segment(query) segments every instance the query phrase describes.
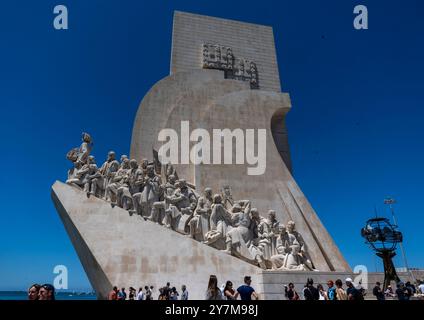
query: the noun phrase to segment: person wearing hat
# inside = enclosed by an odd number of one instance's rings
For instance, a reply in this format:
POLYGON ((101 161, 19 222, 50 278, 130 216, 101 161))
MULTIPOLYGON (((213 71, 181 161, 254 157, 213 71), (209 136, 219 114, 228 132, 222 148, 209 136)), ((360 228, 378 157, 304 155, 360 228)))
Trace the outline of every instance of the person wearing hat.
POLYGON ((392 298, 396 296, 395 295, 393 291, 393 289, 391 285, 388 285, 387 288, 384 293, 385 293, 385 296, 388 297, 392 298))

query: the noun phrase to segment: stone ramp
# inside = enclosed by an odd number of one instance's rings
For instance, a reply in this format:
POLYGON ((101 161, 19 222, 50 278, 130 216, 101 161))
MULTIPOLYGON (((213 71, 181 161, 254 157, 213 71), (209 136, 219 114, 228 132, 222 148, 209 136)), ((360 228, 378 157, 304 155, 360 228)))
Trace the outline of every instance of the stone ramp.
MULTIPOLYGON (((253 283, 260 283, 258 276, 262 269, 236 258, 155 223, 147 221, 136 215, 130 216, 128 212, 118 207, 112 207, 110 203, 93 196, 87 197, 86 193, 76 188, 57 181, 52 187, 52 199, 92 286, 97 293, 99 299, 105 299, 112 286, 137 288, 147 285, 155 287, 155 300, 159 294, 158 288, 164 286, 168 281, 180 291, 181 285, 186 284, 189 292, 190 299, 204 299, 205 294, 210 274, 216 274, 220 285, 229 279, 235 284, 242 284, 244 275, 251 275, 253 283)), ((258 286, 257 291, 262 292, 258 286)))

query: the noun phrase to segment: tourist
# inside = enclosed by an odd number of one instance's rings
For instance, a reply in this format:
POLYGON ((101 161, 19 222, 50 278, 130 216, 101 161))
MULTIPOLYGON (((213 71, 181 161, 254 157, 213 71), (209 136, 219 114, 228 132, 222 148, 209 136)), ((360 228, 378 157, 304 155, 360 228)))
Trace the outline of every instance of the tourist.
POLYGON ((159 300, 168 300, 168 296, 167 291, 165 288, 166 287, 161 287, 163 288, 159 288, 159 292, 160 292, 158 299, 159 300))
POLYGON ((387 297, 394 298, 396 296, 394 292, 393 291, 393 287, 392 289, 391 285, 388 285, 387 289, 385 291, 385 296, 387 297))
POLYGON ((373 289, 373 294, 376 298, 376 299, 381 301, 384 300, 385 300, 385 296, 382 289, 381 290, 381 286, 380 282, 376 282, 376 286, 373 289))
POLYGON ((345 281, 345 283, 347 287, 346 293, 348 298, 348 300, 363 300, 363 296, 359 290, 355 288, 353 284, 353 280, 351 278, 347 278, 345 281))
POLYGON ((409 281, 405 283, 405 288, 407 289, 408 293, 408 299, 416 293, 416 289, 414 285, 409 282, 411 281, 409 281))
POLYGON ((397 285, 396 293, 398 300, 402 301, 409 300, 409 293, 403 282, 399 282, 397 285))
POLYGON ((117 300, 126 300, 127 296, 126 291, 125 293, 125 289, 124 287, 120 289, 122 290, 118 292, 117 296, 117 300))
POLYGON ((424 294, 424 281, 419 281, 419 283, 418 288, 421 294, 424 294))
POLYGON ((218 281, 216 275, 210 275, 208 286, 205 297, 205 300, 223 300, 222 292, 221 291, 218 287, 218 281))
POLYGON ((363 288, 362 283, 360 280, 359 283, 357 287, 356 288, 360 293, 362 296, 363 298, 366 294, 366 290, 363 288))
MULTIPOLYGON (((136 300, 139 301, 144 300, 144 296, 143 289, 144 288, 140 287, 138 293, 136 297, 136 300)), ((147 301, 147 297, 146 295, 146 299, 147 301)))
POLYGON ((307 300, 319 300, 320 296, 318 289, 313 286, 313 279, 308 277, 307 282, 303 290, 303 295, 306 301, 307 300))
POLYGON ((328 300, 334 301, 332 300, 337 300, 336 287, 335 289, 334 282, 332 280, 328 280, 327 283, 328 288, 327 292, 327 296, 328 300))
POLYGON ((181 299, 182 300, 188 300, 188 292, 186 286, 187 285, 182 285, 181 290, 182 290, 181 299))
POLYGON ((319 293, 319 300, 328 300, 327 294, 322 285, 320 284, 318 284, 317 287, 317 289, 319 293))
POLYGON ((117 297, 118 291, 118 290, 116 286, 114 286, 112 290, 109 292, 108 296, 108 300, 118 300, 118 295, 117 297))
POLYGON ((150 294, 150 300, 153 300, 153 294, 154 286, 150 286, 149 290, 150 294))
POLYGON ((259 298, 255 291, 251 286, 251 277, 249 276, 245 276, 244 278, 244 282, 245 284, 239 287, 237 290, 235 297, 236 300, 239 295, 240 295, 241 300, 245 301, 249 301, 252 300, 252 295, 255 300, 258 300, 259 298))
POLYGON ((289 300, 300 300, 300 298, 298 294, 294 288, 294 284, 293 283, 289 283, 288 288, 286 284, 284 287, 285 287, 285 297, 289 300))
POLYGON ((167 282, 165 287, 163 288, 164 292, 164 293, 167 297, 166 301, 167 300, 169 300, 170 295, 171 291, 170 282, 167 282))
POLYGON ((170 291, 169 300, 178 300, 179 293, 178 292, 176 289, 176 287, 172 287, 172 289, 170 291))
POLYGON ((233 287, 233 283, 231 281, 227 281, 223 290, 224 296, 226 300, 236 300, 236 292, 233 287))
POLYGON ((38 300, 55 300, 55 287, 50 284, 45 284, 41 286, 39 290, 38 300))
POLYGON ((135 300, 136 293, 136 289, 132 287, 130 287, 129 290, 129 296, 128 294, 129 300, 135 300))
POLYGON ((33 284, 28 290, 28 300, 35 301, 33 300, 38 300, 39 296, 39 291, 41 287, 39 284, 33 284))
POLYGON ((337 279, 335 283, 336 285, 336 299, 339 300, 348 300, 348 298, 346 292, 343 288, 343 285, 342 280, 338 279, 337 279))
MULTIPOLYGON (((152 300, 152 295, 153 293, 151 289, 150 290, 148 286, 145 286, 145 300, 152 300)), ((142 289, 141 287, 140 289, 142 289)))

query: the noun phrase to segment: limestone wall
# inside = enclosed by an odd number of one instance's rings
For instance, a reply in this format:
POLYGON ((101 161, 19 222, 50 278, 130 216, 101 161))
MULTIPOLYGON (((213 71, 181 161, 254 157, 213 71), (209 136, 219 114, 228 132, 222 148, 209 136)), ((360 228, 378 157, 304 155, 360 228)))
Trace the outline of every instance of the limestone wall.
POLYGON ((202 59, 202 44, 207 42, 231 47, 235 56, 251 59, 257 64, 259 76, 259 81, 261 90, 281 92, 281 88, 274 41, 273 31, 271 27, 262 25, 254 24, 231 20, 176 11, 174 15, 173 26, 172 51, 171 60, 171 74, 188 71, 195 69, 201 69, 202 59))

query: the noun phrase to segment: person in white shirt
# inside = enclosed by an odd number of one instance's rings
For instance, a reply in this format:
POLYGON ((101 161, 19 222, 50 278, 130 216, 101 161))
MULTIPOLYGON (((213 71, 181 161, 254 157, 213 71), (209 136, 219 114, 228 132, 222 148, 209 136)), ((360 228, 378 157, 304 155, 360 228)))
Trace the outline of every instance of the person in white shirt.
POLYGON ((137 295, 136 300, 144 300, 144 298, 143 287, 142 289, 140 286, 139 291, 137 295))
POLYGON ((424 282, 422 281, 420 281, 420 283, 418 287, 422 295, 423 293, 424 295, 424 282))
POLYGON ((328 300, 327 294, 324 289, 322 285, 320 283, 317 287, 317 288, 319 292, 319 300, 328 300))

